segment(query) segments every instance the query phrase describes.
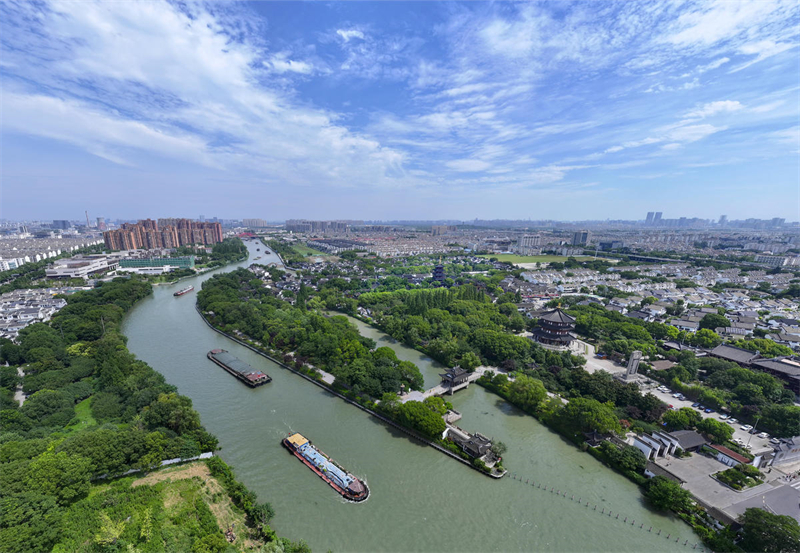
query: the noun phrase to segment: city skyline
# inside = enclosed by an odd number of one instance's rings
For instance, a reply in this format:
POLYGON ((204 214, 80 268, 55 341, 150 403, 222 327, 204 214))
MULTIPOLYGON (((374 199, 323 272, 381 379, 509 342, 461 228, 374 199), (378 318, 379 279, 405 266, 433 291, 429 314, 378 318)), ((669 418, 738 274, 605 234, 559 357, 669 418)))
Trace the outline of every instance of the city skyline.
POLYGON ((143 213, 192 217, 213 211, 216 217, 355 219, 460 219, 640 220, 650 210, 709 219, 784 218, 797 221, 800 139, 797 53, 800 10, 796 2, 512 4, 386 3, 193 5, 2 3, 3 146, 4 218, 58 219, 85 211, 132 219, 143 213))

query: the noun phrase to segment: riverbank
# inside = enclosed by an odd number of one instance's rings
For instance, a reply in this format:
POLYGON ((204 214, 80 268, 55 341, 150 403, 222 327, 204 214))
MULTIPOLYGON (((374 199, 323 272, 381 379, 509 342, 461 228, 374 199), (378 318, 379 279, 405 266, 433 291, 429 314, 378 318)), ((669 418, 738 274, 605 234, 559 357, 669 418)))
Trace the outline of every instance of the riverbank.
POLYGON ((281 367, 322 388, 326 391, 400 431, 408 436, 429 446, 457 461, 468 466, 481 473, 496 479, 502 478, 507 471, 497 474, 481 470, 478 466, 416 432, 413 430, 399 424, 387 417, 333 389, 332 385, 327 384, 324 380, 316 378, 288 365, 262 349, 262 347, 248 340, 238 338, 218 328, 210 321, 196 304, 195 309, 205 323, 213 330, 281 367))

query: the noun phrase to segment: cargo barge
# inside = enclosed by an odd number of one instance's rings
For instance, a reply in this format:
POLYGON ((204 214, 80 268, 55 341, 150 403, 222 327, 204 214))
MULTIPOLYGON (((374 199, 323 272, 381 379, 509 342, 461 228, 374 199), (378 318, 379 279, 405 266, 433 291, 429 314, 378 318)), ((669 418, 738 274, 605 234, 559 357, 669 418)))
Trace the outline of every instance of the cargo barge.
POLYGON ((223 368, 228 372, 247 385, 251 387, 255 387, 263 385, 271 381, 271 377, 265 373, 257 370, 240 360, 225 350, 219 349, 215 349, 208 352, 207 357, 212 361, 223 368))
POLYGON ((295 433, 282 440, 282 444, 300 460, 348 501, 359 502, 366 500, 369 495, 369 490, 365 482, 346 471, 314 446, 309 440, 298 433, 295 433))
POLYGON ((193 285, 175 292, 173 295, 177 297, 188 293, 195 289, 194 288, 193 285))

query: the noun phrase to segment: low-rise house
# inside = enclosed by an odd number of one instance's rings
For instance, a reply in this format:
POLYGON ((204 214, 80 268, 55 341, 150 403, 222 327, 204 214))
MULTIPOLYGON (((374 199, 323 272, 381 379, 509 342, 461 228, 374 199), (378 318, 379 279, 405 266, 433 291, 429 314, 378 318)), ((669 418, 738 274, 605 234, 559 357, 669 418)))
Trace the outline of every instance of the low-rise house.
POLYGON ((724 446, 713 444, 709 447, 715 451, 717 460, 731 467, 734 467, 740 464, 744 464, 747 465, 751 463, 751 460, 738 453, 735 452, 724 446))

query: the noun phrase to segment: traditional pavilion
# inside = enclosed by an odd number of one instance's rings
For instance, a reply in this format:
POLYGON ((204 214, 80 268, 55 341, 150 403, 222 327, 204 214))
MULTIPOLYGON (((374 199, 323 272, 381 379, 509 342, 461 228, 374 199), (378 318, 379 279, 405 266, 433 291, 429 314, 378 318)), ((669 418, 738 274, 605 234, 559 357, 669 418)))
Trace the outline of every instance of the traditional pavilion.
POLYGON ((558 308, 542 313, 539 317, 538 326, 532 331, 532 340, 546 348, 561 351, 567 350, 576 338, 574 334, 575 324, 575 319, 561 310, 562 309, 558 308))

